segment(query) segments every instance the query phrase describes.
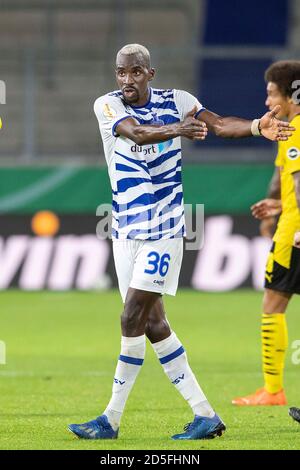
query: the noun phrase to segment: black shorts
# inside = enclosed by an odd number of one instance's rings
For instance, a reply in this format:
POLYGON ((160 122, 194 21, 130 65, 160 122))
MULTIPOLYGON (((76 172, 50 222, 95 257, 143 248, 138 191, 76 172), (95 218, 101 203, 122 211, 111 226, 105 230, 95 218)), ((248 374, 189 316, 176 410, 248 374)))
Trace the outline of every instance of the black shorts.
MULTIPOLYGON (((265 276, 265 288, 271 289, 276 291, 285 292, 293 294, 300 294, 300 249, 292 246, 291 252, 290 267, 288 268, 284 267, 274 260, 272 263, 268 263, 265 276)), ((270 258, 274 252, 275 248, 275 244, 274 242, 270 254, 270 258)))

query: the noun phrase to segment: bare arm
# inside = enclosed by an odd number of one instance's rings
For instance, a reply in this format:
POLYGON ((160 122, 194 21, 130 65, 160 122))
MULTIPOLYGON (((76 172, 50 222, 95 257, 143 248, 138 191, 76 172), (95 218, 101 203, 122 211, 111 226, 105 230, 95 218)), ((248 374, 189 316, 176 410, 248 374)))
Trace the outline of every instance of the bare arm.
POLYGON ((281 186, 280 171, 278 167, 276 167, 268 189, 267 197, 273 199, 280 199, 281 197, 281 186))
POLYGON ((205 110, 199 115, 199 119, 205 122, 207 126, 209 131, 220 137, 229 138, 248 137, 252 136, 251 129, 251 121, 233 117, 222 117, 217 114, 207 110, 205 110))
POLYGON ((293 174, 295 186, 296 196, 297 201, 299 210, 300 212, 300 172, 297 172, 293 174))
MULTIPOLYGON (((267 197, 269 199, 273 199, 279 201, 281 198, 281 186, 280 171, 278 167, 276 167, 268 188, 267 197)), ((273 215, 274 216, 269 216, 262 219, 260 225, 260 231, 261 235, 268 238, 272 238, 274 234, 277 223, 277 217, 273 215)))
POLYGON ((279 168, 276 168, 269 187, 268 194, 268 198, 262 200, 253 205, 251 208, 252 215, 256 218, 261 220, 274 218, 281 213, 282 209, 281 196, 281 190, 280 173, 279 168))
POLYGON ((139 145, 153 144, 163 142, 179 136, 185 137, 192 140, 204 140, 207 134, 207 128, 204 122, 201 122, 193 117, 197 110, 195 107, 182 122, 175 123, 173 124, 160 126, 148 125, 141 125, 133 118, 123 119, 116 128, 116 132, 121 135, 130 139, 139 145))
MULTIPOLYGON (((199 115, 198 119, 206 123, 208 129, 220 137, 227 138, 239 138, 252 136, 251 127, 252 121, 247 120, 235 117, 222 117, 217 114, 207 110, 205 110, 199 115)), ((280 110, 280 106, 278 105, 271 111, 265 114, 260 120, 260 129, 261 135, 270 140, 275 141, 286 141, 295 129, 285 122, 276 119, 276 115, 280 110)))

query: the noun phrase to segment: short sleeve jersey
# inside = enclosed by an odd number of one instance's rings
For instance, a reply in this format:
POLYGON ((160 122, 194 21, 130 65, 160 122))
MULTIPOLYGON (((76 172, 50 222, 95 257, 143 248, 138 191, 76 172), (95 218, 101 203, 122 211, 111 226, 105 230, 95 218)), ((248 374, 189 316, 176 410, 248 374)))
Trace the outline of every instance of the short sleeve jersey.
POLYGON ((121 91, 109 93, 97 99, 94 105, 94 110, 97 117, 104 148, 112 190, 112 237, 116 239, 165 239, 185 236, 185 229, 183 195, 181 172, 181 138, 177 137, 161 143, 140 146, 131 140, 117 134, 117 126, 122 120, 132 117, 142 125, 162 126, 182 121, 191 110, 196 107, 196 115, 202 112, 204 108, 195 97, 186 91, 171 89, 155 89, 151 88, 148 102, 143 106, 139 107, 128 105, 124 100, 121 91))
POLYGON ((278 147, 278 154, 276 160, 275 165, 280 168, 281 180, 281 197, 283 210, 279 222, 277 230, 274 237, 274 241, 289 245, 293 245, 294 235, 296 231, 300 230, 300 212, 297 201, 293 174, 300 171, 300 115, 296 115, 290 124, 296 128, 296 130, 290 138, 286 141, 279 142, 278 147))

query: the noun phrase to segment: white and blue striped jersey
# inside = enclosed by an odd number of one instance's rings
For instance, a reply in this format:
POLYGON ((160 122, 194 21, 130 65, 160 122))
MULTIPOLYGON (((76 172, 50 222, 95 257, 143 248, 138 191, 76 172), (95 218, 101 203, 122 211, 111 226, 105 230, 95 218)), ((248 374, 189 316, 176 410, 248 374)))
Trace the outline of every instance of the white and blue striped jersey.
POLYGON ((120 121, 132 116, 141 124, 153 125, 157 126, 175 123, 183 120, 196 105, 198 113, 204 109, 197 99, 186 91, 171 89, 155 89, 151 88, 148 103, 141 107, 137 107, 126 104, 119 90, 102 96, 95 101, 94 110, 98 120, 112 188, 112 238, 117 239, 129 239, 154 240, 181 237, 185 236, 183 193, 181 174, 181 139, 178 137, 162 143, 139 146, 131 140, 116 133, 116 128, 120 121))

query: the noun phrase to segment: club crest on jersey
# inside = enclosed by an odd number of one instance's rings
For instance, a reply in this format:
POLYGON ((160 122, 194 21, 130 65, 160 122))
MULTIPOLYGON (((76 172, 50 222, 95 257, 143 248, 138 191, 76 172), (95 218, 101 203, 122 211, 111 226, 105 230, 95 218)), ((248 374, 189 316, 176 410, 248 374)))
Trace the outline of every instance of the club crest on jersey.
POLYGON ((107 117, 109 119, 113 119, 117 116, 117 112, 108 104, 105 104, 103 108, 103 112, 106 118, 107 117))
POLYGON ((163 125, 164 125, 164 121, 157 116, 157 113, 153 112, 151 113, 152 115, 152 119, 149 123, 149 125, 157 126, 159 127, 163 125))
POLYGON ((295 160, 300 157, 300 150, 297 148, 295 147, 293 147, 289 149, 288 148, 287 155, 290 160, 295 160))

